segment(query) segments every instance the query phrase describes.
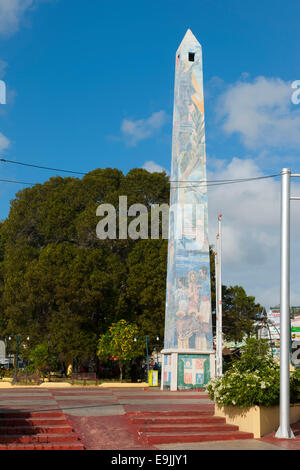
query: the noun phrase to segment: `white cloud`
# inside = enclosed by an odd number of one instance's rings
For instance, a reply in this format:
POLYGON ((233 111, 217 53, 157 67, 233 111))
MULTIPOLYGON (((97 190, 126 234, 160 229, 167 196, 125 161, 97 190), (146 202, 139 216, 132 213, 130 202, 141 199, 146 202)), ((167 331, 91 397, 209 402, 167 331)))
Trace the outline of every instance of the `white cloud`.
POLYGON ((158 172, 165 172, 168 174, 169 174, 168 170, 165 169, 165 168, 158 164, 153 161, 146 161, 143 166, 142 168, 146 170, 151 173, 158 172))
MULTIPOLYGON (((19 30, 20 24, 26 12, 30 9, 34 8, 40 3, 52 0, 0 0, 0 36, 9 36, 15 33, 19 30)), ((1 133, 0 134, 0 152, 4 151, 10 146, 10 142, 8 138, 1 133)), ((4 60, 0 59, 0 79, 5 75, 6 69, 8 64, 4 60)), ((10 90, 7 95, 7 101, 11 104, 13 100, 15 95, 14 91, 10 90)), ((5 113, 5 108, 0 108, 0 114, 5 113)))
POLYGON ((238 133, 240 136, 244 145, 249 148, 270 148, 279 147, 298 148, 300 141, 300 106, 292 105, 291 100, 293 90, 290 82, 286 82, 278 78, 257 77, 254 81, 240 81, 229 87, 221 96, 218 103, 218 114, 222 121, 223 129, 228 135, 238 133))
MULTIPOLYGON (((245 288, 248 295, 254 295, 259 302, 266 306, 279 304, 280 295, 280 180, 270 179, 216 186, 211 187, 208 192, 209 224, 209 235, 211 244, 215 244, 217 229, 217 217, 220 211, 223 215, 223 283, 227 285, 241 285, 245 288)), ((300 282, 300 272, 297 262, 300 256, 300 245, 297 241, 300 231, 300 203, 292 202, 291 209, 291 301, 294 305, 300 302, 300 298, 298 286, 300 282)), ((264 175, 252 159, 242 160, 234 157, 228 164, 208 174, 208 179, 250 178, 264 175)), ((292 193, 300 196, 300 185, 297 181, 292 183, 292 193)))
POLYGON ((155 112, 149 117, 145 119, 134 120, 126 119, 123 120, 121 126, 121 131, 126 142, 129 146, 134 146, 140 141, 147 139, 151 137, 155 134, 160 131, 167 121, 167 115, 165 111, 161 110, 162 111, 155 112))
POLYGON ((8 138, 6 137, 1 133, 0 134, 0 152, 1 152, 5 150, 10 146, 10 142, 8 138))
POLYGON ((9 35, 16 32, 19 28, 19 24, 24 14, 33 3, 33 0, 0 0, 0 34, 9 35))
POLYGON ((19 30, 20 24, 26 12, 31 9, 35 7, 40 3, 44 2, 49 0, 0 0, 0 34, 6 36, 11 35, 15 33, 19 30))

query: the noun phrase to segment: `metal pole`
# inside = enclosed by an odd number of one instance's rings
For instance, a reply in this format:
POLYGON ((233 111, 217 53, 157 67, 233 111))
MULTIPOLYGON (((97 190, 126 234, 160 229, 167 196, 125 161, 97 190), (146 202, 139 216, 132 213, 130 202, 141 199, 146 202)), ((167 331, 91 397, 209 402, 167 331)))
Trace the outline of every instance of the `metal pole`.
POLYGON ((215 265, 215 269, 216 291, 216 376, 218 377, 221 375, 220 370, 220 339, 219 341, 220 333, 220 327, 219 304, 219 234, 217 234, 216 239, 216 244, 215 265))
POLYGON ((216 320, 216 376, 218 376, 218 351, 218 305, 219 305, 218 298, 218 286, 217 269, 218 257, 217 250, 214 254, 215 258, 215 294, 216 300, 215 304, 216 320))
POLYGON ((284 168, 281 172, 282 178, 281 201, 281 281, 280 304, 280 425, 275 435, 276 438, 282 438, 286 439, 295 438, 290 426, 290 385, 289 381, 290 375, 290 341, 291 337, 290 320, 290 183, 291 169, 284 168))
POLYGON ((219 356, 220 354, 219 362, 220 360, 219 367, 219 376, 222 376, 223 372, 223 362, 222 351, 223 347, 222 334, 222 214, 219 214, 218 218, 219 244, 218 267, 219 272, 218 279, 219 277, 218 287, 219 291, 218 296, 219 308, 218 312, 219 326, 219 356))
POLYGON ((149 385, 149 361, 148 346, 148 336, 144 337, 146 338, 146 352, 147 368, 147 382, 149 385))
POLYGON ((18 366, 19 348, 20 343, 21 339, 21 336, 19 335, 17 335, 16 356, 15 359, 15 370, 13 379, 12 383, 17 383, 18 366))

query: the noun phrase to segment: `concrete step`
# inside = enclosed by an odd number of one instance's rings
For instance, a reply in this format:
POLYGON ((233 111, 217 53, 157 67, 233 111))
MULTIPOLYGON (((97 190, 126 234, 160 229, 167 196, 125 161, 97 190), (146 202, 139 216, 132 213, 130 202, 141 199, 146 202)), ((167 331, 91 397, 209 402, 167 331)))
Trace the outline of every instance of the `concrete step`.
POLYGON ((179 443, 199 442, 220 441, 236 440, 249 439, 253 439, 253 434, 239 431, 225 431, 223 432, 217 431, 213 432, 190 432, 170 433, 171 432, 161 433, 150 432, 144 433, 139 433, 139 440, 140 440, 149 444, 156 444, 179 443))
POLYGON ((63 417, 58 417, 38 418, 33 417, 29 418, 0 418, 0 427, 8 426, 6 427, 15 426, 23 426, 21 425, 30 426, 37 426, 58 425, 62 425, 67 423, 66 419, 63 417))
POLYGON ((205 424, 214 424, 225 423, 226 419, 222 417, 200 415, 198 416, 156 416, 151 417, 139 416, 130 417, 130 422, 135 425, 160 424, 168 424, 172 425, 179 424, 194 424, 198 423, 205 424))
POLYGON ((2 419, 19 418, 17 419, 25 418, 23 419, 34 418, 44 418, 42 417, 51 418, 57 418, 58 417, 63 418, 65 417, 63 413, 59 411, 53 411, 49 410, 51 411, 6 411, 4 412, 0 411, 0 418, 2 419))
POLYGON ((150 411, 129 411, 126 413, 128 417, 152 417, 171 416, 175 417, 176 416, 185 416, 183 417, 192 416, 213 416, 214 414, 214 406, 210 407, 210 406, 206 408, 208 409, 196 410, 172 410, 150 411))
POLYGON ((72 433, 73 429, 70 425, 63 424, 63 425, 30 426, 26 425, 16 426, 6 426, 0 427, 0 443, 3 435, 14 435, 18 434, 19 435, 48 434, 68 434, 72 433))
POLYGON ((58 434, 59 433, 53 434, 48 434, 39 433, 35 434, 27 435, 12 434, 0 435, 0 444, 15 444, 20 443, 25 444, 48 443, 65 443, 78 442, 78 438, 76 434, 64 434, 66 433, 58 434))
POLYGON ((147 425, 137 426, 137 430, 138 432, 151 433, 170 433, 172 434, 180 432, 185 433, 189 433, 202 432, 200 433, 208 432, 212 432, 219 431, 217 432, 237 431, 239 430, 238 426, 227 424, 222 423, 220 424, 188 424, 184 425, 180 424, 166 425, 160 425, 154 424, 147 425))
POLYGON ((0 450, 83 450, 84 448, 77 435, 63 413, 59 411, 22 411, 18 412, 15 410, 11 411, 0 412, 0 450))
MULTIPOLYGON (((145 395, 132 395, 129 397, 135 400, 145 400, 149 401, 162 400, 188 400, 186 399, 193 400, 210 400, 208 395, 206 394, 201 394, 199 393, 198 395, 194 395, 190 396, 182 394, 178 395, 175 394, 171 396, 169 395, 158 395, 153 394, 145 395)), ((121 399, 128 399, 128 395, 127 394, 121 395, 123 394, 118 394, 118 398, 121 399)))
POLYGON ((10 444, 6 445, 0 444, 0 451, 3 450, 84 450, 84 446, 80 442, 76 443, 71 442, 69 443, 55 443, 33 444, 10 444))

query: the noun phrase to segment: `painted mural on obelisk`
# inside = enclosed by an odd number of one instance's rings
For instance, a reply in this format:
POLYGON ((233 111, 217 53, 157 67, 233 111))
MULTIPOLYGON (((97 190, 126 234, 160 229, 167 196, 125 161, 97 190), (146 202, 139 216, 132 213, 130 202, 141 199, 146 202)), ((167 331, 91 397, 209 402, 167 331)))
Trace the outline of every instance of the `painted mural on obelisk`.
MULTIPOLYGON (((202 53, 201 46, 189 29, 176 54, 172 155, 169 231, 168 261, 164 351, 177 351, 213 352, 210 281, 210 267, 208 233, 208 216, 206 174, 205 133, 203 86, 202 53)), ((209 379, 209 356, 187 356, 176 357, 178 368, 176 375, 181 370, 183 383, 202 384, 209 379)), ((171 380, 172 369, 172 356, 164 355, 164 381, 167 385, 171 380)))

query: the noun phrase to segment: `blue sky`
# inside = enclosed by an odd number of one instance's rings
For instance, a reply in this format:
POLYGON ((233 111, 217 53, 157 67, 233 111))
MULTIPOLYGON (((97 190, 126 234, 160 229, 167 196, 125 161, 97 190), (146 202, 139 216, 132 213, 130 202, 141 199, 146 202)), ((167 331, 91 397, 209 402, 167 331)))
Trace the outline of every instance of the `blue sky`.
MULTIPOLYGON (((134 167, 170 169, 171 153, 171 132, 175 53, 187 29, 191 29, 203 47, 207 153, 209 176, 216 178, 225 176, 242 177, 278 173, 285 165, 300 173, 300 162, 297 168, 300 140, 300 105, 291 104, 291 82, 300 79, 299 44, 300 40, 300 4, 295 0, 185 0, 118 1, 90 0, 0 0, 0 73, 8 88, 8 104, 0 107, 0 157, 9 159, 87 172, 98 167, 116 167, 126 172, 134 167)), ((272 181, 262 185, 236 189, 217 189, 209 195, 212 243, 216 227, 216 216, 221 211, 224 215, 225 278, 230 283, 242 283, 262 301, 271 304, 276 302, 277 290, 264 285, 266 274, 257 274, 278 269, 273 264, 274 252, 278 247, 278 207, 279 181, 272 181)), ((0 164, 1 177, 32 182, 44 182, 51 173, 7 164, 0 164)), ((0 183, 0 217, 5 219, 9 210, 9 202, 21 185, 0 183)), ((300 303, 300 296, 295 286, 294 301, 300 303)), ((297 207, 292 214, 299 220, 297 207)), ((295 226, 294 240, 298 236, 295 226)))

